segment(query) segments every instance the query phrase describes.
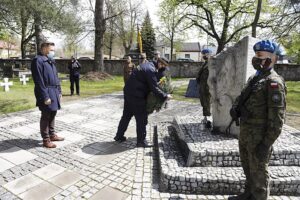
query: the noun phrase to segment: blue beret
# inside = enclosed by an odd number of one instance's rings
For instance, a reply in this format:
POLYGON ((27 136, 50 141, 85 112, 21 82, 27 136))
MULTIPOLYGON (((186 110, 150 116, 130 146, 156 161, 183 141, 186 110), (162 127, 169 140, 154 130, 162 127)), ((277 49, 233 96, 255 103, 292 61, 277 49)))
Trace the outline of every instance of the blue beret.
POLYGON ((253 46, 253 50, 256 52, 259 51, 264 51, 276 54, 277 55, 283 55, 284 53, 283 47, 282 49, 281 46, 276 43, 269 40, 263 40, 258 42, 253 46))
POLYGON ((213 52, 209 49, 204 49, 200 52, 203 54, 211 53, 213 52))

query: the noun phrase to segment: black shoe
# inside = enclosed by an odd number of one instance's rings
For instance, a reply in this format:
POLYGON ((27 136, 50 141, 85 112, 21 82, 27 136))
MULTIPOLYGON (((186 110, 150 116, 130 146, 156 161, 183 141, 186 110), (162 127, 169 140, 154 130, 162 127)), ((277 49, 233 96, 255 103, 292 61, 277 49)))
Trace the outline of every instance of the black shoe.
POLYGON ((137 144, 137 147, 149 148, 155 146, 151 143, 149 143, 146 141, 142 142, 138 142, 137 144))
POLYGON ((211 129, 212 128, 212 124, 211 121, 208 120, 205 125, 205 126, 207 129, 211 129))
POLYGON ((115 135, 114 140, 120 143, 126 141, 127 138, 125 136, 121 136, 121 137, 116 136, 115 135))
POLYGON ((250 192, 249 191, 245 191, 245 192, 241 194, 236 196, 232 196, 228 197, 228 200, 251 200, 251 196, 252 196, 250 192))

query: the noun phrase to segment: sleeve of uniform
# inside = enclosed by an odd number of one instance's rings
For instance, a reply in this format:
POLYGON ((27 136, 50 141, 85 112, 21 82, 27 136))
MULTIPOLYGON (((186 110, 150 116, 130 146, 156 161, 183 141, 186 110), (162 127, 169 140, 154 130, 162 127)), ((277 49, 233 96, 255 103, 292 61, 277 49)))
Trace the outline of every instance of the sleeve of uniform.
POLYGON ((78 66, 79 70, 81 68, 81 64, 76 60, 76 62, 78 66))
POLYGON ((157 96, 162 99, 166 99, 167 98, 167 94, 162 91, 158 86, 157 79, 155 72, 150 70, 148 70, 144 73, 146 73, 146 79, 149 86, 152 92, 157 96))
POLYGON ((38 59, 34 59, 32 63, 31 70, 32 70, 32 74, 35 85, 38 90, 39 95, 40 94, 44 101, 48 99, 49 99, 49 95, 47 87, 45 85, 42 74, 43 62, 38 59))
POLYGON ((263 141, 263 143, 267 146, 271 146, 275 141, 277 139, 281 132, 284 120, 286 105, 286 90, 285 85, 283 81, 275 80, 270 80, 269 82, 268 80, 267 98, 268 98, 267 102, 268 110, 268 120, 267 133, 263 141))

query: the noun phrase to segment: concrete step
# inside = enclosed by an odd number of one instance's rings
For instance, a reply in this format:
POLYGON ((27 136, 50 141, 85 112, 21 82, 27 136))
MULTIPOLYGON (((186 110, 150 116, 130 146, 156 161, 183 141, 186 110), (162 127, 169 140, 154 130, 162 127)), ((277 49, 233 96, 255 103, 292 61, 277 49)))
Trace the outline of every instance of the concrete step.
MULTIPOLYGON (((241 167, 186 167, 186 162, 182 153, 181 149, 178 148, 178 144, 175 137, 176 131, 174 123, 158 123, 156 131, 156 136, 157 148, 156 150, 158 154, 160 171, 160 190, 174 193, 197 194, 237 194, 243 192, 244 188, 243 187, 245 183, 245 177, 241 167)), ((270 166, 269 168, 271 179, 270 183, 271 195, 293 195, 300 196, 300 166, 270 166)))
MULTIPOLYGON (((225 167, 230 166, 237 167, 241 166, 238 148, 238 140, 233 137, 229 137, 222 135, 214 135, 208 130, 202 130, 200 121, 204 118, 191 116, 185 117, 180 117, 176 116, 174 120, 175 127, 177 131, 176 136, 184 154, 186 166, 214 166, 212 167, 221 166, 225 167)), ((273 146, 274 150, 270 160, 270 166, 300 166, 300 131, 286 125, 284 125, 283 130, 281 134, 273 146)))

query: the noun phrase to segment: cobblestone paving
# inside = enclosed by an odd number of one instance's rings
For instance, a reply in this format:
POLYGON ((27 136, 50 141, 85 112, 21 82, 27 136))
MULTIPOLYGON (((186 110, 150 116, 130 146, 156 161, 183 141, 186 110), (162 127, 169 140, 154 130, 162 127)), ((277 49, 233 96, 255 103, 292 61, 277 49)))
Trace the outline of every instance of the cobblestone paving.
MULTIPOLYGON (((37 109, 15 113, 0 117, 0 200, 26 199, 31 200, 54 199, 82 199, 137 200, 160 199, 164 200, 177 199, 226 199, 228 196, 218 195, 197 195, 175 194, 159 192, 159 172, 158 157, 153 149, 136 148, 135 121, 131 122, 126 134, 129 138, 126 142, 119 144, 113 141, 117 126, 122 113, 123 99, 122 94, 116 93, 83 100, 64 105, 62 110, 58 112, 56 123, 56 130, 58 134, 63 136, 67 139, 62 142, 57 142, 58 148, 54 149, 46 149, 41 146, 41 140, 39 132, 39 125, 40 113, 37 109)), ((150 125, 160 121, 172 121, 175 115, 186 116, 191 114, 195 115, 201 111, 200 106, 191 103, 171 101, 168 109, 149 117, 148 141, 153 139, 152 131, 150 125)), ((299 199, 296 197, 274 196, 270 199, 299 199)))

